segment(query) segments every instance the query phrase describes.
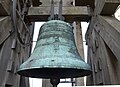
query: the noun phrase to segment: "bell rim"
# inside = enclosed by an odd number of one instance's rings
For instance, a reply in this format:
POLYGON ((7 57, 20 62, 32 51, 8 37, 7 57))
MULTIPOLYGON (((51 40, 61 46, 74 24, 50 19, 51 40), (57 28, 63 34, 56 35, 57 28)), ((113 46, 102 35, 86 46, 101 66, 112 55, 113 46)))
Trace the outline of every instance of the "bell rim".
POLYGON ((47 79, 52 78, 57 78, 55 77, 60 78, 75 78, 87 76, 91 74, 92 72, 92 70, 90 69, 84 69, 70 68, 57 68, 59 67, 55 68, 49 68, 51 67, 47 68, 38 68, 26 69, 17 71, 18 74, 26 77, 39 78, 47 79), (33 72, 36 72, 34 75, 33 72), (40 74, 41 72, 43 74, 40 74), (38 73, 39 71, 40 73, 38 73))

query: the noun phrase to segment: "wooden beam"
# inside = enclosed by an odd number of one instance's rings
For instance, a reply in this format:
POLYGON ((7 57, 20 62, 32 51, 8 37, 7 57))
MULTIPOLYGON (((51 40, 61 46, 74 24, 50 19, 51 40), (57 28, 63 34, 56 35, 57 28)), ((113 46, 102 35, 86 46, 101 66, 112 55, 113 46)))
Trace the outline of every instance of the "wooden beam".
POLYGON ((120 3, 120 0, 96 0, 96 7, 94 13, 95 15, 99 14, 104 15, 113 15, 115 12, 120 3))
MULTIPOLYGON (((74 26, 76 26, 74 30, 75 31, 74 35, 75 33, 75 38, 76 44, 78 51, 78 52, 83 60, 85 60, 84 55, 83 41, 82 36, 82 30, 80 21, 76 21, 75 23, 76 25, 74 26)), ((76 78, 76 85, 80 86, 84 86, 84 77, 80 77, 82 78, 76 78)))
POLYGON ((0 16, 10 15, 12 5, 11 4, 11 0, 0 0, 0 16))
POLYGON ((0 45, 10 36, 13 31, 12 29, 13 29, 11 20, 12 19, 8 16, 4 17, 0 17, 0 45), (7 27, 6 25, 7 23, 7 27))
POLYGON ((40 1, 38 0, 32 0, 32 5, 35 6, 39 6, 40 5, 40 1))
POLYGON ((75 35, 76 42, 76 45, 79 53, 82 59, 85 60, 84 55, 83 41, 82 32, 81 24, 80 21, 77 21, 75 22, 76 26, 76 30, 75 28, 76 34, 75 32, 76 37, 75 35))
MULTIPOLYGON (((34 7, 37 6, 50 6, 51 2, 51 0, 32 0, 32 3, 34 7)), ((73 0, 63 0, 63 6, 73 6, 73 0)), ((59 0, 54 0, 54 6, 58 6, 59 2, 59 0)))
MULTIPOLYGON (((65 21, 67 21, 72 22, 76 20, 83 21, 88 21, 89 17, 89 15, 88 8, 85 6, 79 6, 73 7, 75 6, 71 7, 63 7, 63 11, 62 15, 65 17, 65 21)), ((49 16, 50 16, 50 7, 46 6, 47 7, 31 7, 29 8, 28 17, 31 21, 47 21, 49 16)), ((55 14, 58 14, 58 7, 55 7, 55 14)))
POLYGON ((75 6, 88 6, 88 5, 94 9, 95 5, 94 6, 95 0, 75 0, 75 6))
POLYGON ((119 61, 120 59, 119 60, 120 57, 120 46, 119 48, 120 44, 120 37, 119 39, 120 35, 120 21, 119 21, 113 17, 109 17, 99 16, 98 19, 97 23, 96 21, 95 29, 103 39, 114 54, 119 61))

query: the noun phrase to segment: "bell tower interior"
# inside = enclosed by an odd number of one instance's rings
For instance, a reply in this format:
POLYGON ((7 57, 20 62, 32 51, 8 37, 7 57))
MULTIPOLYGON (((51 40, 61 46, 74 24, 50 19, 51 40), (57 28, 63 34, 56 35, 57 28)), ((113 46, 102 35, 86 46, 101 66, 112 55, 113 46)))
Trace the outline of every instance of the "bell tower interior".
MULTIPOLYGON (((83 42, 84 42, 82 34, 82 28, 81 22, 85 22, 89 23, 88 26, 87 30, 85 34, 85 40, 87 47, 87 63, 90 65, 92 73, 86 77, 86 81, 84 84, 84 77, 76 78, 72 78, 68 81, 60 81, 63 82, 67 82, 72 84, 73 85, 78 86, 82 86, 86 83, 87 86, 100 85, 120 85, 120 78, 119 74, 120 70, 120 35, 120 14, 119 10, 120 6, 120 0, 0 0, 0 87, 30 87, 29 82, 29 78, 18 74, 17 72, 18 72, 20 65, 24 63, 31 55, 32 47, 34 43, 33 36, 35 28, 35 22, 47 22, 51 20, 60 20, 65 22, 71 25, 74 30, 74 35, 75 43, 77 50, 80 55, 82 60, 85 60, 83 42), (118 12, 116 17, 116 14, 117 10, 118 12)), ((42 87, 52 87, 52 86, 49 79, 42 79, 42 87)), ((57 43, 61 41, 61 37, 63 37, 64 33, 63 35, 57 38, 57 36, 55 39, 55 43, 57 43)), ((58 50, 60 46, 57 45, 59 44, 55 44, 55 51, 56 50, 58 50)), ((77 55, 75 50, 73 49, 74 47, 73 46, 71 54, 72 53, 73 53, 77 55)), ((73 38, 69 38, 69 34, 68 36, 65 32, 66 38, 72 39, 73 38)), ((70 32, 66 30, 68 29, 62 31, 66 32, 70 32)), ((70 45, 70 43, 66 43, 65 45, 70 45)), ((49 44, 51 44, 46 42, 44 45, 49 44)), ((54 33, 59 32, 58 30, 54 33)), ((86 26, 88 25, 84 25, 83 27, 86 26)), ((67 49, 63 50, 64 51, 67 49)), ((74 76, 75 72, 73 75, 74 76)))

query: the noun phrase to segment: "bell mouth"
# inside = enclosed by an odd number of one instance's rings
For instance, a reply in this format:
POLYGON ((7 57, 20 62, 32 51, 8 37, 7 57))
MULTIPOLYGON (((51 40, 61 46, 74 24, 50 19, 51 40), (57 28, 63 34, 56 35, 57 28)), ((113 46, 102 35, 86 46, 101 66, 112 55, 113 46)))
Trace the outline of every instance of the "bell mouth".
POLYGON ((38 78, 50 79, 51 78, 74 78, 86 76, 92 73, 92 71, 90 70, 80 69, 66 68, 36 68, 32 69, 29 69, 21 70, 17 72, 19 74, 27 77, 38 78))

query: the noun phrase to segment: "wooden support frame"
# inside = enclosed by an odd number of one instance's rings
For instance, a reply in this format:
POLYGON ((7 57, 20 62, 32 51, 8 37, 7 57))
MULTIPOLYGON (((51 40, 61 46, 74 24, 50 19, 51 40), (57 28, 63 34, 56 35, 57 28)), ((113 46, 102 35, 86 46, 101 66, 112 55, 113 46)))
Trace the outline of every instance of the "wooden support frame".
MULTIPOLYGON (((51 0, 32 0, 32 3, 33 7, 42 6, 50 6, 51 0)), ((63 0, 63 6, 73 6, 73 1, 75 0, 63 0)), ((59 2, 59 0, 54 0, 54 6, 58 6, 59 2)))
POLYGON ((11 18, 8 16, 4 16, 6 17, 1 17, 0 20, 0 45, 10 36, 13 31, 13 26, 12 25, 11 18), (8 24, 7 26, 5 25, 8 24))
POLYGON ((92 82, 87 82, 88 85, 94 84, 95 85, 102 84, 106 85, 111 84, 119 84, 120 79, 118 74, 120 70, 118 69, 120 69, 118 65, 119 65, 120 57, 120 39, 120 21, 118 21, 115 17, 111 16, 104 16, 96 15, 98 16, 94 16, 91 21, 86 35, 86 38, 88 46, 88 53, 89 53, 88 57, 89 63, 91 63, 92 64, 93 74, 88 80, 92 79, 94 81, 92 82), (100 67, 100 70, 102 74, 101 76, 102 78, 98 77, 99 73, 96 68, 96 65, 93 65, 96 63, 95 59, 100 59, 102 60, 101 65, 102 63, 102 67, 100 67))
POLYGON ((94 9, 95 5, 94 4, 95 0, 75 0, 75 6, 88 6, 88 5, 92 8, 94 9))
POLYGON ((11 3, 12 0, 0 0, 0 16, 10 15, 12 5, 11 7, 11 5, 12 1, 11 3))
MULTIPOLYGON (((75 6, 77 7, 73 6, 71 7, 63 7, 63 11, 62 15, 65 17, 65 21, 67 21, 72 22, 77 20, 82 21, 87 21, 88 20, 90 16, 89 17, 90 14, 88 10, 88 7, 86 6, 75 6)), ((47 21, 49 16, 50 16, 50 7, 46 6, 47 7, 31 7, 29 8, 28 17, 31 21, 47 21)), ((55 14, 58 14, 58 7, 55 7, 55 14)))
POLYGON ((120 35, 120 21, 119 21, 113 17, 99 16, 97 19, 99 20, 97 21, 95 26, 94 27, 95 29, 100 35, 103 39, 114 54, 119 61, 120 53, 120 47, 119 49, 120 43, 119 44, 120 40, 120 37, 119 39, 120 35))
POLYGON ((110 16, 114 14, 116 10, 120 3, 120 0, 96 0, 96 7, 94 13, 96 16, 97 14, 104 15, 109 15, 110 16))

